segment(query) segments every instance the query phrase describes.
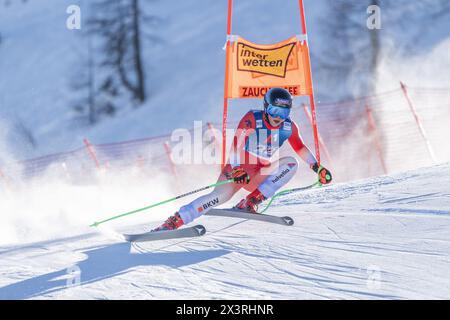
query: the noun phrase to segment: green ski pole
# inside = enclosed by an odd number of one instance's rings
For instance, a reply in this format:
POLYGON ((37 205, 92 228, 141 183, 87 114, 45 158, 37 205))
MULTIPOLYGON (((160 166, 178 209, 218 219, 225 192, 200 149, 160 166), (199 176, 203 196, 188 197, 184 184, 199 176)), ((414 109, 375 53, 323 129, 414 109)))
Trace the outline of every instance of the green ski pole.
POLYGON ((171 202, 190 195, 206 190, 210 188, 230 183, 235 181, 233 179, 229 179, 229 180, 222 181, 193 191, 171 198, 167 200, 163 201, 138 209, 118 215, 112 217, 98 222, 95 222, 89 226, 92 227, 97 227, 97 226, 106 222, 120 218, 126 216, 139 212, 155 207, 161 205, 171 202))
POLYGON ((273 196, 270 200, 269 202, 263 210, 259 212, 261 214, 265 212, 271 205, 274 199, 279 197, 285 195, 296 192, 303 191, 314 188, 315 187, 321 185, 320 181, 318 181, 306 187, 295 188, 281 191, 273 196))

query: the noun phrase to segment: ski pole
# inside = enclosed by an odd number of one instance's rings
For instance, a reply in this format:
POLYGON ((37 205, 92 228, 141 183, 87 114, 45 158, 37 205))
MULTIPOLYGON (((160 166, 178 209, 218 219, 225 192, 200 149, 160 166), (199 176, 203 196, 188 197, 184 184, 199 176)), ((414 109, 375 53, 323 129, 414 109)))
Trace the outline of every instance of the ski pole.
POLYGON ((290 189, 281 191, 273 196, 272 197, 269 202, 263 210, 259 212, 261 214, 265 212, 271 205, 274 199, 279 197, 283 195, 285 195, 296 192, 303 191, 314 188, 315 187, 321 185, 320 181, 316 181, 316 182, 308 186, 297 188, 290 189))
POLYGON ((129 215, 149 209, 157 206, 171 202, 190 195, 206 190, 210 188, 230 183, 235 181, 232 179, 228 179, 230 180, 225 180, 196 190, 171 198, 167 200, 163 201, 138 209, 118 215, 112 217, 98 222, 94 222, 94 223, 89 226, 91 227, 96 227, 99 225, 109 221, 123 217, 129 215))

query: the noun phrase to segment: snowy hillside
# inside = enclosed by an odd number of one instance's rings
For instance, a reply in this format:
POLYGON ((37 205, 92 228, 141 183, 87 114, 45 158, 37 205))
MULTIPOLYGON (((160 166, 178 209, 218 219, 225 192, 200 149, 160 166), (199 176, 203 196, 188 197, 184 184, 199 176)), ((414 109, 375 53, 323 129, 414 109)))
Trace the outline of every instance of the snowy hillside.
MULTIPOLYGON (((305 0, 319 130, 328 149, 321 145, 323 165, 332 171, 335 183, 386 173, 395 174, 333 185, 277 199, 267 214, 292 216, 296 222, 292 227, 229 218, 205 216, 196 221, 209 231, 201 238, 131 244, 122 241, 119 233, 149 231, 194 196, 102 225, 99 229, 88 228, 88 224, 163 200, 214 182, 220 166, 174 164, 168 136, 177 128, 193 129, 195 121, 221 123, 222 115, 227 0, 142 1, 138 2, 156 19, 145 28, 142 44, 148 99, 139 107, 124 97, 114 117, 105 117, 94 126, 81 121, 71 104, 78 94, 71 83, 86 66, 88 56, 94 58, 94 77, 102 77, 100 39, 86 36, 86 21, 98 13, 90 0, 0 0, 0 299, 151 299, 233 298, 266 299, 373 299, 450 298, 450 149, 447 139, 449 134, 450 64, 449 6, 436 6, 435 0, 417 2, 383 1, 380 62, 372 71, 374 95, 337 103, 327 103, 361 94, 357 89, 365 66, 348 61, 341 64, 334 54, 350 48, 367 48, 366 7, 346 19, 359 21, 350 30, 358 35, 344 40, 326 22, 340 23, 339 15, 348 11, 333 12, 332 0, 305 0), (70 30, 66 27, 67 7, 74 4, 81 6, 82 30, 70 30), (351 65, 344 78, 332 76, 333 69, 346 68, 345 63, 351 65), (337 80, 336 86, 326 82, 327 78, 337 80), (407 85, 401 90, 400 79, 407 85)), ((257 43, 274 43, 299 33, 298 0, 235 0, 233 15, 233 33, 257 43)), ((302 98, 296 98, 293 119, 299 123, 306 145, 313 146, 309 121, 300 103, 302 98)), ((249 109, 260 107, 261 101, 231 101, 229 113, 230 128, 249 109)), ((302 162, 298 173, 285 188, 310 184, 316 175, 302 162)), ((242 195, 241 191, 228 203, 231 207, 242 195)), ((363 49, 355 54, 368 61, 363 49)))
MULTIPOLYGON (((123 105, 116 116, 93 127, 78 124, 69 102, 75 97, 70 82, 83 65, 88 47, 83 31, 87 20, 94 13, 89 0, 19 0, 3 2, 0 8, 0 148, 3 158, 23 159, 80 147, 82 138, 87 137, 96 144, 144 137, 170 132, 177 127, 191 128, 194 120, 220 122, 223 91, 224 54, 222 48, 225 41, 227 1, 194 0, 178 1, 141 1, 158 19, 145 37, 143 52, 145 57, 149 100, 137 110, 130 105, 123 105), (66 29, 67 7, 73 4, 79 5, 82 11, 82 30, 70 30, 66 29)), ((420 4, 408 2, 404 12, 383 11, 383 40, 390 41, 392 49, 385 53, 387 61, 380 66, 378 92, 395 89, 400 79, 413 86, 446 87, 449 81, 447 73, 435 74, 448 66, 448 30, 445 16, 415 25, 414 15, 424 11, 420 4), (405 11, 411 19, 404 30, 398 24, 400 16, 405 16, 405 11), (402 50, 409 45, 415 50, 402 50)), ((241 0, 234 1, 233 32, 258 43, 274 43, 299 33, 298 1, 241 0)), ((318 102, 338 99, 339 87, 327 88, 324 82, 330 75, 323 63, 322 51, 328 43, 321 29, 329 17, 327 13, 328 0, 316 1, 306 0, 305 5, 311 49, 313 73, 318 102)), ((363 9, 357 19, 366 20, 366 13, 363 9)), ((233 101, 231 108, 239 104, 233 101)))
MULTIPOLYGON (((17 1, 0 10, 0 31, 2 35, 2 44, 0 48, 0 116, 2 120, 0 127, 9 130, 0 140, 8 140, 9 152, 15 153, 19 159, 78 147, 83 136, 97 142, 108 142, 168 133, 177 128, 191 128, 194 120, 220 121, 222 109, 224 61, 225 53, 222 49, 225 41, 227 1, 161 1, 141 2, 159 19, 143 43, 150 98, 147 104, 136 110, 131 106, 122 106, 117 116, 92 128, 74 123, 74 113, 68 104, 75 95, 70 86, 71 77, 82 65, 87 49, 87 38, 82 35, 84 23, 81 30, 67 30, 66 25, 66 8, 73 3, 81 7, 83 23, 94 13, 89 0, 40 0, 23 3, 17 1), (20 122, 34 135, 37 145, 33 147, 13 129, 20 122)), ((280 6, 276 2, 264 0, 259 1, 258 11, 254 8, 253 1, 245 0, 234 3, 234 31, 257 42, 269 43, 283 40, 299 32, 298 2, 284 0, 283 12, 288 13, 281 23, 273 24, 272 12, 280 6)), ((311 7, 311 16, 320 11, 320 7, 311 7)))
MULTIPOLYGON (((293 227, 287 227, 259 222, 217 217, 202 217, 198 221, 206 226, 208 233, 201 238, 165 241, 132 245, 115 240, 111 228, 101 235, 88 227, 79 230, 79 234, 48 241, 0 247, 0 299, 56 298, 117 299, 147 299, 152 298, 175 299, 213 298, 264 299, 274 298, 305 299, 361 299, 397 298, 449 299, 450 293, 450 163, 400 174, 332 186, 286 197, 277 201, 268 213, 276 215, 290 215, 297 221, 293 227), (68 287, 76 276, 81 280, 81 286, 68 287)), ((156 222, 134 227, 133 231, 149 230, 156 222)))

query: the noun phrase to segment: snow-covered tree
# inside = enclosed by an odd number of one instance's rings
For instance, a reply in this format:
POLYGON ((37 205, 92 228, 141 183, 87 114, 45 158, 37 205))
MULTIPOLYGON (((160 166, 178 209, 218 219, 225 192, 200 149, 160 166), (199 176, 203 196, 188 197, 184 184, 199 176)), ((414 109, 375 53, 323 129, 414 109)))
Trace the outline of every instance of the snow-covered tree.
POLYGON ((144 69, 144 63, 142 54, 141 11, 139 0, 119 0, 113 1, 101 0, 97 0, 94 4, 95 15, 90 20, 91 29, 101 43, 102 50, 100 63, 106 72, 101 86, 109 89, 113 86, 117 86, 116 90, 120 92, 123 89, 130 94, 132 99, 138 103, 142 103, 147 99, 146 88, 146 79, 144 69))
MULTIPOLYGON (((375 89, 377 72, 387 44, 393 45, 397 51, 403 50, 410 55, 415 54, 420 48, 419 41, 430 41, 429 39, 440 39, 434 34, 441 31, 435 27, 437 23, 448 21, 450 13, 450 0, 426 0, 420 1, 398 0, 364 0, 360 1, 350 0, 328 0, 326 13, 320 24, 321 45, 325 47, 323 51, 317 58, 321 71, 321 87, 333 88, 332 96, 326 98, 349 98, 362 95, 370 95, 375 89), (366 24, 370 14, 366 11, 371 4, 380 7, 381 29, 369 29, 366 24), (411 30, 419 30, 420 34, 411 32, 411 30), (424 26, 419 29, 414 27, 418 25, 424 26)), ((423 47, 427 48, 431 44, 427 43, 423 47)))
POLYGON ((97 122, 104 115, 114 115, 120 106, 130 105, 137 106, 145 102, 148 97, 146 88, 147 82, 145 71, 146 64, 142 50, 144 40, 155 42, 158 38, 148 33, 148 29, 153 27, 160 21, 154 16, 146 14, 144 10, 152 7, 147 3, 142 3, 138 0, 118 0, 114 1, 96 0, 92 5, 88 18, 87 28, 83 34, 84 40, 80 41, 85 47, 80 54, 81 65, 71 84, 72 88, 77 92, 72 107, 83 116, 87 116, 90 124, 97 122))

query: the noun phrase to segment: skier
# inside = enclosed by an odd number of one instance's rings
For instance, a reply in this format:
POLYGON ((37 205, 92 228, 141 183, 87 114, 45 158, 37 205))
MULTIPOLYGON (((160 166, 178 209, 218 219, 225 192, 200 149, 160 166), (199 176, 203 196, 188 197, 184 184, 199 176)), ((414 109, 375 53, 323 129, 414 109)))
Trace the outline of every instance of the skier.
POLYGON ((174 215, 170 217, 160 226, 152 231, 173 230, 191 222, 205 213, 211 208, 225 203, 237 192, 243 187, 251 193, 239 202, 234 209, 257 214, 257 205, 274 195, 276 191, 289 182, 296 172, 298 167, 298 161, 293 157, 284 157, 272 162, 272 157, 284 142, 288 141, 291 146, 301 159, 307 163, 313 171, 317 173, 321 184, 327 184, 331 182, 332 178, 330 171, 319 165, 316 159, 303 142, 297 125, 289 116, 292 106, 292 97, 288 91, 282 88, 272 88, 264 96, 264 110, 251 110, 240 121, 234 137, 230 158, 220 175, 218 181, 233 179, 235 182, 218 186, 210 193, 200 197, 179 209, 174 215))

